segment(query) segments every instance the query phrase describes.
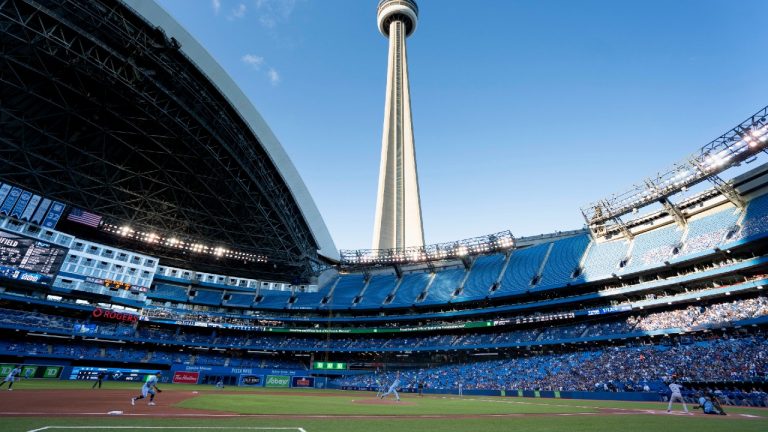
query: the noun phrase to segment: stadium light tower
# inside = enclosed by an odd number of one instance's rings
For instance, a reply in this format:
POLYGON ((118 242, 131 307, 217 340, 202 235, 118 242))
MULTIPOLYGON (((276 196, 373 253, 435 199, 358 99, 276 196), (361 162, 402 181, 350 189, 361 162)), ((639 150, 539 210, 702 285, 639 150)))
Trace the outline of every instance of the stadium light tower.
POLYGON ((377 22, 379 31, 389 39, 389 50, 385 108, 379 181, 373 243, 373 249, 402 249, 408 247, 422 247, 424 243, 423 229, 413 133, 406 49, 406 38, 415 32, 418 20, 418 7, 414 0, 381 0, 378 5, 377 22))

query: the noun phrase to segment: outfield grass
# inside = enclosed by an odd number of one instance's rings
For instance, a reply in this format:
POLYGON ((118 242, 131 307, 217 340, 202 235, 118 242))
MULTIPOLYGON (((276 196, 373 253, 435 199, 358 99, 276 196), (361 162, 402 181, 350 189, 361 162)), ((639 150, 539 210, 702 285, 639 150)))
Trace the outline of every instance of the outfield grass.
POLYGON ((430 432, 552 432, 557 431, 580 432, 660 432, 664 431, 685 432, 765 432, 768 425, 766 421, 727 419, 703 417, 629 415, 623 416, 589 417, 530 417, 463 419, 262 419, 255 418, 211 419, 94 418, 86 419, 71 418, 33 419, 0 419, 3 432, 25 432, 45 426, 89 426, 88 432, 106 432, 115 430, 105 428, 91 429, 95 426, 127 426, 214 427, 209 431, 236 431, 236 427, 301 427, 307 432, 405 432, 409 431, 430 432))
MULTIPOLYGON (((768 409, 725 407, 731 416, 707 416, 695 411, 692 416, 658 414, 651 415, 633 411, 603 415, 598 408, 619 408, 629 410, 663 410, 667 407, 661 403, 520 398, 481 397, 429 396, 422 399, 410 394, 403 396, 403 403, 382 405, 363 404, 355 401, 376 401, 372 393, 326 390, 319 394, 317 390, 283 390, 252 388, 227 388, 223 393, 209 386, 167 385, 163 390, 175 392, 189 392, 191 397, 180 403, 179 407, 252 414, 270 414, 278 417, 175 418, 133 417, 124 416, 79 418, 63 417, 0 417, 0 432, 27 432, 46 426, 88 426, 88 432, 138 430, 163 432, 163 429, 133 429, 144 427, 174 427, 165 431, 177 432, 187 427, 209 427, 215 429, 198 429, 199 432, 237 431, 244 427, 286 427, 301 428, 307 432, 388 432, 397 431, 442 432, 579 431, 590 432, 693 432, 768 431, 768 409), (482 418, 420 418, 416 416, 441 416, 445 415, 490 415, 482 418), (739 414, 749 414, 759 418, 744 418, 739 414), (126 429, 109 429, 116 426, 130 427, 126 429)), ((90 389, 89 382, 45 381, 21 381, 17 391, 44 391, 48 389, 90 389)), ((120 383, 106 382, 105 389, 137 390, 137 383, 120 383)), ((63 431, 75 431, 79 429, 59 429, 63 431)))
POLYGON ((187 408, 226 411, 244 414, 324 415, 444 415, 449 413, 453 415, 506 414, 526 413, 528 414, 557 413, 597 412, 597 409, 589 409, 573 406, 562 407, 543 404, 525 404, 507 403, 499 397, 499 402, 470 398, 465 399, 432 397, 403 397, 402 402, 378 405, 360 402, 377 402, 377 398, 369 393, 360 393, 342 397, 330 396, 303 396, 298 398, 294 395, 280 395, 238 394, 234 395, 216 394, 207 394, 187 400, 176 406, 187 408))

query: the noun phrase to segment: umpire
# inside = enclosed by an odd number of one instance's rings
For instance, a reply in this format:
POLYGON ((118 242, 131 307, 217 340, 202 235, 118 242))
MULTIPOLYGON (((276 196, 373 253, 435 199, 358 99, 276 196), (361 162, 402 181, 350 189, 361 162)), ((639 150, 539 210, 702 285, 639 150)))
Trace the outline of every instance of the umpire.
POLYGON ((97 381, 93 384, 92 389, 96 389, 97 385, 100 390, 102 386, 102 382, 105 377, 105 373, 103 372, 99 372, 97 376, 97 381))

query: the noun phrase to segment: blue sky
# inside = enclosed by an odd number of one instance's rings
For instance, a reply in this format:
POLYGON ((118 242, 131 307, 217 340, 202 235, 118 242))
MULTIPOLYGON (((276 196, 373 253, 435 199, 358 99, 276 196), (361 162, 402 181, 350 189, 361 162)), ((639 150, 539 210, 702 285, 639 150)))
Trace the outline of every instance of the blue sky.
MULTIPOLYGON (((768 103, 768 82, 765 78, 768 4, 765 0, 520 1, 506 0, 418 0, 421 15, 418 29, 408 42, 412 103, 426 243, 456 240, 506 230, 521 236, 583 227, 580 206, 628 187, 673 164, 732 127, 768 103)), ((339 249, 367 248, 371 245, 380 151, 386 72, 387 41, 375 29, 376 0, 158 0, 233 77, 273 129, 307 185, 339 249)))

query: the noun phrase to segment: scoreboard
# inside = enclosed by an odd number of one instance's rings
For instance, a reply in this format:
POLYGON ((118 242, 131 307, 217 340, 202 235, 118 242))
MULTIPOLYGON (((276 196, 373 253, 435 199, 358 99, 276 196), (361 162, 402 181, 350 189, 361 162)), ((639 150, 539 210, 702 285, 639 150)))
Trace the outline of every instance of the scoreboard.
POLYGON ((347 363, 343 362, 319 362, 317 361, 313 363, 313 369, 320 370, 347 370, 347 363))
POLYGON ((0 277, 50 285, 64 260, 68 249, 34 239, 22 236, 18 234, 0 230, 0 277))
POLYGON ((105 374, 104 380, 134 382, 142 382, 147 381, 148 377, 155 374, 158 370, 154 370, 115 368, 87 367, 81 367, 77 366, 72 368, 69 376, 69 380, 96 380, 100 372, 105 374))
POLYGON ((86 282, 92 283, 98 285, 103 286, 109 289, 120 290, 126 290, 128 291, 145 293, 148 292, 148 288, 143 286, 136 285, 132 285, 131 283, 120 281, 115 280, 98 278, 94 277, 86 277, 86 282))

